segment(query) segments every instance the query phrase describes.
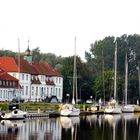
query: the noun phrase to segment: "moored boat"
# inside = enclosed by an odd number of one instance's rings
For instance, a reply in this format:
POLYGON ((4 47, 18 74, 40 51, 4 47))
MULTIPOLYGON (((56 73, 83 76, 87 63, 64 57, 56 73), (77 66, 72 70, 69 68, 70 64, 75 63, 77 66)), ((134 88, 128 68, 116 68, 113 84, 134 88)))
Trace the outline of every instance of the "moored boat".
POLYGON ((2 113, 0 117, 1 120, 14 120, 25 119, 27 112, 23 111, 19 109, 16 109, 8 113, 2 113))
POLYGON ((140 112, 140 106, 136 105, 132 105, 134 106, 134 112, 140 112))
POLYGON ((61 106, 60 109, 60 115, 63 116, 79 116, 80 112, 80 109, 74 107, 74 105, 70 104, 65 104, 61 106))
POLYGON ((135 108, 134 105, 126 104, 128 105, 124 105, 122 108, 122 112, 127 113, 133 113, 135 108))
POLYGON ((113 106, 115 107, 111 106, 109 106, 105 108, 104 113, 109 114, 121 114, 122 112, 120 106, 113 106))

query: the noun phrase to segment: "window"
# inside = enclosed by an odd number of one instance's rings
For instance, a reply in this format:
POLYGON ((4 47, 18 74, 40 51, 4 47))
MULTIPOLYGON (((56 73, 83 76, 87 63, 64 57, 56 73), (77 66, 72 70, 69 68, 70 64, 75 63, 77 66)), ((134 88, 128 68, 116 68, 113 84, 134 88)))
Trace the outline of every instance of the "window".
POLYGON ((47 97, 49 94, 49 88, 47 86, 47 97))
POLYGON ((6 98, 8 98, 7 90, 5 90, 6 94, 5 92, 6 95, 6 98))
POLYGON ((56 84, 58 82, 58 78, 56 78, 56 84))
POLYGON ((22 95, 24 95, 24 86, 22 86, 22 95))
POLYGON ((9 82, 7 81, 6 81, 6 85, 7 87, 9 82))
POLYGON ((22 80, 24 80, 24 74, 22 74, 22 80))
POLYGON ((0 85, 2 85, 2 81, 0 79, 0 85))
POLYGON ((57 95, 57 87, 56 89, 56 97, 57 95))
POLYGON ((26 79, 28 82, 28 75, 26 75, 26 79))
POLYGON ((28 95, 28 86, 26 86, 26 95, 28 95))
POLYGON ((59 98, 61 95, 61 89, 59 87, 59 98))
POLYGON ((3 92, 3 98, 5 98, 5 89, 3 92))
POLYGON ((12 86, 12 82, 11 81, 9 82, 10 86, 12 86))
POLYGON ((59 83, 61 83, 61 78, 59 78, 59 83))
POLYGON ((5 85, 5 81, 3 81, 3 85, 5 85))
POLYGON ((15 82, 13 80, 13 86, 15 86, 15 82))
POLYGON ((53 89, 51 87, 51 96, 52 94, 53 89))
POLYGON ((38 87, 36 87, 36 96, 38 96, 38 87))

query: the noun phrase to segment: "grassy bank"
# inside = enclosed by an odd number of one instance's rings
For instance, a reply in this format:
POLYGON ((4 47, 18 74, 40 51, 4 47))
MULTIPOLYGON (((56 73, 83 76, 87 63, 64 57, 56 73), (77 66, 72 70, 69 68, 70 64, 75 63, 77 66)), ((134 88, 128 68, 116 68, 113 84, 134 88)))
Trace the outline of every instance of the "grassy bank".
MULTIPOLYGON (((61 105, 57 103, 55 104, 56 103, 51 103, 37 102, 27 102, 23 103, 20 103, 20 107, 22 110, 31 111, 37 111, 38 107, 40 107, 42 113, 43 112, 49 110, 53 110, 58 111, 60 106, 61 105)), ((9 108, 9 105, 12 103, 5 102, 1 102, 0 105, 1 111, 6 111, 7 112, 9 108)), ((82 110, 84 105, 83 104, 79 104, 75 106, 79 108, 82 110)), ((85 105, 89 107, 87 108, 90 108, 90 105, 85 105)))

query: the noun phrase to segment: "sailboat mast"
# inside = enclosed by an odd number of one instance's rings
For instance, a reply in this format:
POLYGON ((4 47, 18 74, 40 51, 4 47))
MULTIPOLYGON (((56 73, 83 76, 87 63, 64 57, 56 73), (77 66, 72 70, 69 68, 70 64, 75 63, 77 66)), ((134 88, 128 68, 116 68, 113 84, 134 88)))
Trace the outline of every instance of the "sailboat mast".
POLYGON ((18 37, 18 77, 19 81, 18 86, 18 96, 20 96, 20 84, 19 86, 20 80, 20 41, 18 37))
POLYGON ((76 89, 77 85, 77 76, 76 63, 76 36, 75 38, 74 51, 74 61, 73 74, 73 91, 72 104, 75 104, 75 94, 77 97, 77 87, 76 89))
POLYGON ((127 93, 128 79, 128 66, 127 53, 125 55, 125 104, 127 104, 127 93))
POLYGON ((117 41, 115 41, 115 62, 114 75, 114 98, 116 101, 116 88, 117 82, 116 84, 117 79, 116 81, 117 75, 117 41))

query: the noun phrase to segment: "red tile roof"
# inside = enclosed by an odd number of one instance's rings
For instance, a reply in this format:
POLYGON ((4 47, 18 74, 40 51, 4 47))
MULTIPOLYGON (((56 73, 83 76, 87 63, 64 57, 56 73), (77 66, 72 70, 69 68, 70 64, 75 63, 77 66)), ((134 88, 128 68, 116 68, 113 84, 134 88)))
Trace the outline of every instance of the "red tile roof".
POLYGON ((49 76, 57 76, 60 77, 58 76, 62 77, 61 73, 60 73, 54 69, 51 65, 46 62, 33 62, 32 64, 36 70, 37 70, 39 74, 41 74, 49 76))
POLYGON ((0 74, 0 80, 13 81, 19 81, 17 79, 5 72, 5 73, 0 74))
POLYGON ((7 72, 17 72, 18 70, 17 64, 16 63, 14 59, 15 58, 9 57, 0 57, 0 67, 2 68, 7 72))
MULTIPOLYGON (((31 67, 33 66, 29 64, 27 60, 21 59, 20 60, 20 72, 24 73, 37 74, 38 74, 36 70, 35 71, 34 67, 31 67)), ((18 65, 18 59, 15 59, 16 64, 18 67, 19 63, 18 65)))
MULTIPOLYGON (((62 77, 61 73, 55 70, 51 65, 46 62, 33 62, 32 65, 27 62, 29 61, 21 59, 20 58, 20 72, 25 73, 36 74, 36 75, 40 74, 41 75, 52 76, 56 76, 60 77, 58 76, 62 77)), ((18 59, 17 59, 10 57, 0 57, 0 67, 4 69, 7 72, 17 72, 19 71, 18 68, 19 62, 18 64, 18 59)))

